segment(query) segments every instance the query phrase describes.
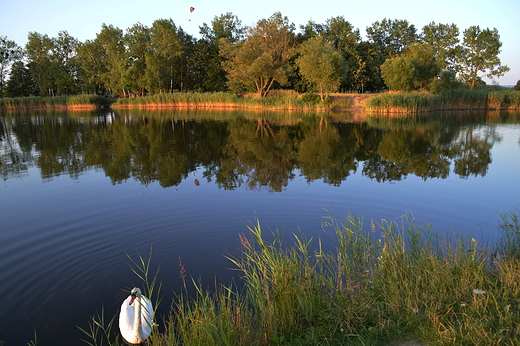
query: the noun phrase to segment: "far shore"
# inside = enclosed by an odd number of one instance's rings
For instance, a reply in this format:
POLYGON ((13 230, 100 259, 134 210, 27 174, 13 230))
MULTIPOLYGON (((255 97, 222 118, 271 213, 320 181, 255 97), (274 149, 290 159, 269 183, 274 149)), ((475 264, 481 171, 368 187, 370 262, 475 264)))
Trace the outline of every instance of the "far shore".
POLYGON ((300 94, 291 90, 278 90, 268 97, 260 98, 253 94, 239 95, 221 92, 209 93, 181 92, 126 98, 114 98, 91 95, 44 97, 4 98, 0 100, 0 109, 9 111, 58 109, 59 110, 84 110, 100 108, 129 109, 152 109, 175 108, 202 109, 239 109, 250 110, 315 112, 325 111, 359 113, 369 112, 376 115, 409 114, 436 111, 496 110, 505 111, 520 111, 520 92, 511 89, 495 91, 491 90, 479 90, 457 89, 436 94, 425 92, 388 92, 368 94, 346 93, 332 93, 325 96, 323 102, 319 94, 315 93, 300 94))

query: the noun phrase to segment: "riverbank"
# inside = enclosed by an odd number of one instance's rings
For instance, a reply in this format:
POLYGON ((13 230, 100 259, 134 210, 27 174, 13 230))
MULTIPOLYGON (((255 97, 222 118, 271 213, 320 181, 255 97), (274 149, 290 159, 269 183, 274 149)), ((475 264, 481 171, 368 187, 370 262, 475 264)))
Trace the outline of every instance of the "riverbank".
POLYGON ((513 90, 503 90, 499 91, 458 89, 441 93, 415 92, 406 93, 398 92, 388 92, 376 94, 332 93, 323 102, 318 94, 314 93, 300 94, 291 90, 276 90, 271 92, 270 96, 261 99, 254 94, 238 95, 232 93, 222 92, 204 93, 190 92, 163 93, 140 97, 115 98, 87 95, 44 97, 5 98, 0 99, 0 110, 49 109, 92 109, 104 107, 137 109, 186 108, 208 109, 212 108, 281 111, 334 111, 360 113, 367 112, 373 115, 392 114, 407 114, 437 111, 482 110, 498 110, 515 111, 520 110, 520 92, 513 90))
POLYGON ((377 114, 406 113, 416 113, 436 111, 471 110, 502 110, 513 111, 520 110, 520 91, 510 90, 493 91, 487 90, 476 90, 458 89, 435 94, 426 92, 412 92, 410 93, 390 92, 377 95, 366 101, 366 109, 377 114))
MULTIPOLYGON (((336 235, 336 251, 324 254, 318 240, 295 235, 293 246, 284 244, 279 233, 266 237, 259 222, 249 225, 249 236, 241 235, 242 256, 228 259, 241 272, 243 288, 219 285, 211 292, 203 289, 201 284, 185 277, 184 266, 179 259, 180 273, 184 280, 184 289, 172 302, 169 316, 165 316, 161 329, 154 327, 149 341, 151 345, 312 345, 319 344, 342 345, 467 345, 514 345, 520 336, 520 288, 518 277, 520 269, 520 211, 518 207, 511 212, 501 215, 501 240, 495 245, 484 244, 472 238, 455 235, 441 239, 426 227, 415 225, 412 217, 405 217, 398 222, 369 223, 370 232, 364 228, 363 219, 350 214, 344 221, 337 221, 331 213, 324 221, 324 227, 331 228, 336 235), (194 285, 197 293, 194 298, 185 294, 188 285, 194 285), (379 239, 373 238, 376 230, 382 235, 379 239)), ((91 321, 91 332, 85 332, 93 344, 106 342, 112 345, 122 344, 116 324, 110 324, 98 317, 91 321)), ((133 262, 135 273, 151 279, 141 283, 146 295, 157 303, 159 294, 156 286, 157 274, 152 279, 149 263, 141 258, 133 262)))
POLYGON ((0 98, 0 110, 6 110, 10 111, 25 110, 29 109, 33 110, 48 109, 93 109, 111 106, 109 105, 113 102, 108 98, 96 95, 75 95, 71 96, 39 97, 2 98, 0 98))

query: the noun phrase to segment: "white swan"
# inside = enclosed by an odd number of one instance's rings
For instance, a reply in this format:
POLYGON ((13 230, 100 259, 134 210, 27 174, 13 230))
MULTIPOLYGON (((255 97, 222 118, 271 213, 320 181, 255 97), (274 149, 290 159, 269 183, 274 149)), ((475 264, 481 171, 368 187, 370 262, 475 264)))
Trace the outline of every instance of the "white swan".
POLYGON ((149 299, 141 295, 141 292, 139 288, 133 288, 129 297, 127 297, 121 306, 119 321, 120 332, 125 341, 131 344, 138 344, 144 342, 150 334, 153 321, 153 308, 149 299))

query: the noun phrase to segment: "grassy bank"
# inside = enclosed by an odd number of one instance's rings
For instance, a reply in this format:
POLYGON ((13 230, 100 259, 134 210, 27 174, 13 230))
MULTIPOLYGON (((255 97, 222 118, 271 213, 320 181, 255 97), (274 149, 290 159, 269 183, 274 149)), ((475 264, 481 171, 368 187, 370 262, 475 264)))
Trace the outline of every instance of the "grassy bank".
MULTIPOLYGON (((155 327, 148 343, 157 345, 385 345, 408 341, 430 345, 517 345, 520 337, 520 211, 518 207, 512 212, 502 214, 501 240, 493 246, 487 246, 472 238, 455 235, 448 237, 437 236, 427 227, 418 227, 409 216, 395 222, 371 223, 367 228, 361 219, 351 215, 340 223, 330 214, 326 219, 324 230, 336 239, 336 249, 329 253, 322 251, 320 240, 294 236, 292 245, 283 244, 280 234, 264 236, 259 223, 250 226, 250 237, 241 236, 242 257, 229 259, 241 273, 244 285, 243 290, 232 286, 219 286, 213 292, 204 291, 199 284, 186 278, 185 285, 195 285, 198 293, 192 298, 181 292, 172 302, 170 315, 158 322, 164 326, 161 333, 155 327)), ((117 332, 117 323, 110 324, 98 317, 92 320, 91 327, 99 333, 86 340, 91 344, 122 344, 117 332)))
POLYGON ((110 105, 110 100, 101 96, 87 95, 75 95, 73 96, 39 97, 30 97, 8 98, 0 98, 0 110, 13 110, 36 109, 60 109, 89 108, 91 109, 110 105))
POLYGON ((248 94, 243 96, 225 92, 202 93, 194 92, 186 92, 164 93, 141 97, 129 98, 120 98, 112 107, 150 108, 173 107, 204 108, 228 108, 278 110, 296 110, 300 111, 317 110, 328 110, 342 105, 330 101, 322 102, 319 95, 310 93, 301 95, 294 91, 290 90, 273 90, 268 97, 260 98, 253 94, 248 94))
POLYGON ((433 94, 424 92, 420 93, 416 92, 412 93, 387 93, 375 96, 368 100, 366 106, 368 110, 378 113, 412 113, 432 111, 463 110, 520 110, 520 92, 512 90, 495 91, 481 90, 474 90, 458 89, 460 90, 447 91, 437 94, 433 94))

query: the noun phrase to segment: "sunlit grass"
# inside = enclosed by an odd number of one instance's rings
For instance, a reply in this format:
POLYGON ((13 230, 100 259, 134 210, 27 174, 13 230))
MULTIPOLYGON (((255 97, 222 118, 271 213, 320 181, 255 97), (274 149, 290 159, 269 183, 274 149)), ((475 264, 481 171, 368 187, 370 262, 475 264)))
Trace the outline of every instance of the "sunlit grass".
MULTIPOLYGON (((301 345, 320 344, 387 345, 393 342, 412 341, 429 344, 482 345, 515 345, 520 337, 520 260, 519 249, 520 239, 519 208, 502 215, 502 238, 493 246, 486 245, 469 236, 440 236, 430 230, 429 225, 417 226, 412 216, 406 215, 397 220, 365 223, 363 219, 351 214, 339 222, 331 212, 324 219, 322 237, 332 236, 336 244, 332 252, 323 251, 320 238, 308 238, 293 233, 290 243, 283 242, 283 235, 277 231, 265 235, 258 220, 248 226, 249 236, 241 235, 242 255, 228 258, 242 276, 240 285, 216 285, 212 291, 204 290, 201 283, 185 277, 184 268, 179 258, 184 287, 171 304, 170 314, 164 318, 163 333, 154 333, 148 342, 153 345, 301 345), (197 293, 188 296, 188 285, 193 285, 197 293)), ((143 280, 150 280, 147 262, 142 260, 133 263, 140 269, 133 272, 143 280)), ((104 332, 103 323, 93 323, 104 332)), ((104 321, 102 314, 95 321, 104 321)))
POLYGON ((484 90, 477 90, 457 89, 434 94, 425 92, 399 93, 387 93, 375 96, 369 99, 366 105, 369 110, 378 113, 414 113, 432 111, 463 110, 516 110, 520 109, 520 93, 513 90, 494 91, 484 90))
POLYGON ((232 108, 249 109, 253 110, 257 109, 280 110, 297 110, 301 111, 312 110, 325 110, 334 108, 335 104, 327 102, 321 102, 321 98, 310 98, 300 95, 296 92, 291 90, 277 90, 270 93, 268 97, 260 98, 253 94, 247 94, 242 96, 227 92, 214 92, 210 93, 186 92, 162 93, 142 97, 126 98, 119 98, 113 107, 149 108, 176 107, 201 108, 232 108))
POLYGON ((86 108, 94 108, 102 106, 106 106, 110 104, 110 100, 101 96, 87 95, 76 95, 72 96, 41 97, 29 97, 7 98, 0 98, 0 110, 44 109, 53 109, 58 108, 63 109, 86 108))

